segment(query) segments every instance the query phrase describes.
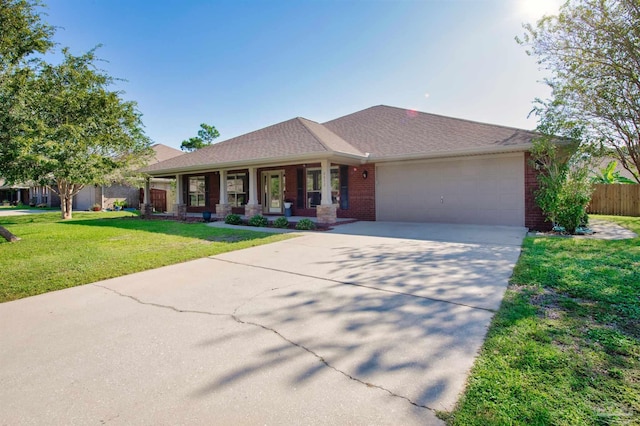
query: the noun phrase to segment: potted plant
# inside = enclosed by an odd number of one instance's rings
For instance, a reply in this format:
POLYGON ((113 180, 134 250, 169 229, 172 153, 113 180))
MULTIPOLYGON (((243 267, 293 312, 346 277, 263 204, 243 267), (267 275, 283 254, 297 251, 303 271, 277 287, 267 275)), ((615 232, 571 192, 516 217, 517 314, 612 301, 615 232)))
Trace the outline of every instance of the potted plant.
POLYGON ((117 200, 113 202, 114 210, 119 211, 123 209, 127 206, 127 201, 125 200, 117 200))
POLYGON ((91 209, 93 211, 100 211, 101 209, 101 205, 97 203, 93 205, 91 209))

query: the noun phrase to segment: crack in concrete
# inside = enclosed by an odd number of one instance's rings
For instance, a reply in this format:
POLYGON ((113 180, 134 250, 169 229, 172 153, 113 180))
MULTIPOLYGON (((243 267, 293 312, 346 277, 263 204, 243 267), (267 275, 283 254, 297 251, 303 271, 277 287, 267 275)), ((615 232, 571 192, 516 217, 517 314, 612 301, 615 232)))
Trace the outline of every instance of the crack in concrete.
POLYGON ((226 313, 220 313, 204 311, 190 310, 184 310, 176 308, 170 305, 159 304, 151 302, 146 302, 136 297, 122 293, 114 289, 101 285, 93 283, 93 286, 99 287, 110 291, 122 297, 130 299, 140 304, 159 308, 171 310, 178 313, 189 313, 206 315, 213 316, 227 316, 231 318, 232 314, 226 313))
POLYGON ((236 315, 237 311, 251 302, 255 299, 262 295, 270 292, 295 286, 301 285, 303 283, 298 282, 296 283, 285 286, 280 287, 276 287, 259 292, 249 298, 245 301, 243 302, 234 309, 232 315, 236 315))
POLYGON ((465 307, 470 309, 486 311, 487 312, 496 313, 498 310, 477 306, 431 297, 393 290, 347 281, 342 281, 335 279, 294 272, 268 267, 249 264, 213 257, 208 257, 208 259, 243 266, 267 270, 292 275, 340 284, 363 288, 383 292, 411 297, 419 299, 465 307))
POLYGON ((417 407, 429 410, 435 413, 435 409, 425 405, 422 405, 405 396, 396 393, 382 386, 367 382, 355 377, 344 371, 332 365, 323 357, 318 354, 314 351, 301 344, 295 342, 289 339, 273 328, 261 324, 248 321, 244 321, 232 314, 232 318, 237 322, 243 324, 255 326, 271 332, 275 334, 283 340, 290 344, 307 352, 316 358, 320 362, 329 368, 351 380, 371 388, 375 388, 383 391, 389 394, 390 396, 400 398, 417 407))
MULTIPOLYGON (((375 388, 383 391, 394 397, 402 399, 416 407, 426 409, 436 413, 435 409, 431 407, 417 403, 408 397, 398 394, 380 385, 374 384, 360 379, 332 365, 323 357, 311 349, 286 337, 275 329, 255 322, 243 320, 235 314, 238 309, 248 302, 245 302, 234 309, 233 313, 220 313, 194 310, 180 309, 173 306, 144 301, 134 296, 128 295, 108 287, 94 283, 93 286, 102 288, 112 292, 120 297, 127 298, 139 304, 172 311, 178 313, 185 313, 198 314, 212 316, 223 316, 231 318, 235 323, 256 327, 271 332, 277 336, 282 340, 294 346, 307 352, 328 368, 336 372, 353 381, 371 388, 375 388)), ((262 291, 250 298, 252 299, 267 292, 276 290, 280 288, 278 288, 262 291)))

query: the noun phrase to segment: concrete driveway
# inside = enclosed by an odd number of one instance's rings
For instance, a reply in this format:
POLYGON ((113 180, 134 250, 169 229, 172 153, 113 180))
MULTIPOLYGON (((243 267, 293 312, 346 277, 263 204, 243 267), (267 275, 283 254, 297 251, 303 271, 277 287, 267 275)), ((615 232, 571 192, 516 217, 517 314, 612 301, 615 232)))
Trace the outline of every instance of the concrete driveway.
POLYGON ((461 391, 491 319, 499 305, 519 252, 525 228, 358 222, 337 227, 334 231, 307 234, 298 238, 7 303, 0 304, 0 419, 2 424, 381 424, 440 424, 434 411, 451 409, 461 391))
POLYGON ((56 210, 45 209, 41 210, 29 209, 21 209, 17 210, 9 209, 0 209, 0 217, 9 216, 13 216, 28 215, 33 214, 48 213, 56 210))

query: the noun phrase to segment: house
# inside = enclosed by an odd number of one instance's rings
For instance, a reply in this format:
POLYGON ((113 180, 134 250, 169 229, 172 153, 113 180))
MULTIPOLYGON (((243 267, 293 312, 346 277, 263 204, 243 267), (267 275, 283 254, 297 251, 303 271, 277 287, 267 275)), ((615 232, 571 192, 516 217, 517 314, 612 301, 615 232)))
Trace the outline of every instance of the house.
POLYGON ((14 205, 22 204, 35 206, 60 207, 60 199, 58 195, 53 192, 46 186, 41 186, 21 184, 8 185, 4 179, 0 178, 0 200, 1 204, 14 205))
POLYGON ((29 188, 24 185, 8 185, 4 179, 0 178, 0 205, 15 205, 19 203, 26 204, 29 202, 29 188))
MULTIPOLYGON (((134 208, 139 208, 142 199, 140 190, 137 186, 133 186, 128 184, 114 183, 110 185, 92 185, 86 186, 73 198, 73 208, 76 210, 89 210, 95 205, 99 205, 101 209, 112 208, 115 201, 126 200, 128 206, 134 208)), ((173 190, 173 179, 151 179, 151 186, 152 204, 156 211, 172 211, 173 207, 173 203, 166 203, 167 198, 170 200, 175 198, 173 190)), ((161 144, 156 144, 152 146, 154 153, 154 157, 150 160, 149 164, 157 163, 183 154, 183 152, 174 148, 161 144)))
POLYGON ((176 212, 179 217, 188 212, 212 211, 222 218, 232 212, 252 216, 256 214, 283 214, 284 202, 291 202, 294 216, 316 216, 319 223, 332 224, 339 218, 352 218, 363 220, 509 225, 541 229, 548 227, 540 210, 535 204, 533 191, 537 188, 536 169, 531 165, 529 150, 536 134, 529 131, 380 105, 322 123, 299 117, 148 166, 143 171, 153 178, 177 178, 176 212))

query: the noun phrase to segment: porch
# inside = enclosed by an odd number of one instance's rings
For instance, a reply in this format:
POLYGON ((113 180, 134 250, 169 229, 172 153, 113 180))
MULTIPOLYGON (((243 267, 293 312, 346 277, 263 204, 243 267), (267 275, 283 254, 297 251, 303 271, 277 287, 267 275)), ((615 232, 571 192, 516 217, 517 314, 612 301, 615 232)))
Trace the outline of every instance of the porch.
MULTIPOLYGON (((347 164, 321 159, 316 162, 257 166, 242 168, 217 169, 175 175, 175 192, 174 215, 183 220, 197 220, 205 212, 210 212, 213 218, 219 220, 232 213, 240 216, 245 220, 258 214, 265 216, 271 221, 284 216, 285 212, 293 214, 288 220, 293 223, 305 218, 325 226, 357 220, 375 220, 375 165, 347 164)), ((147 218, 153 210, 147 200, 153 199, 148 181, 143 192, 144 203, 141 210, 147 218)), ((173 176, 164 174, 163 179, 173 176)))

